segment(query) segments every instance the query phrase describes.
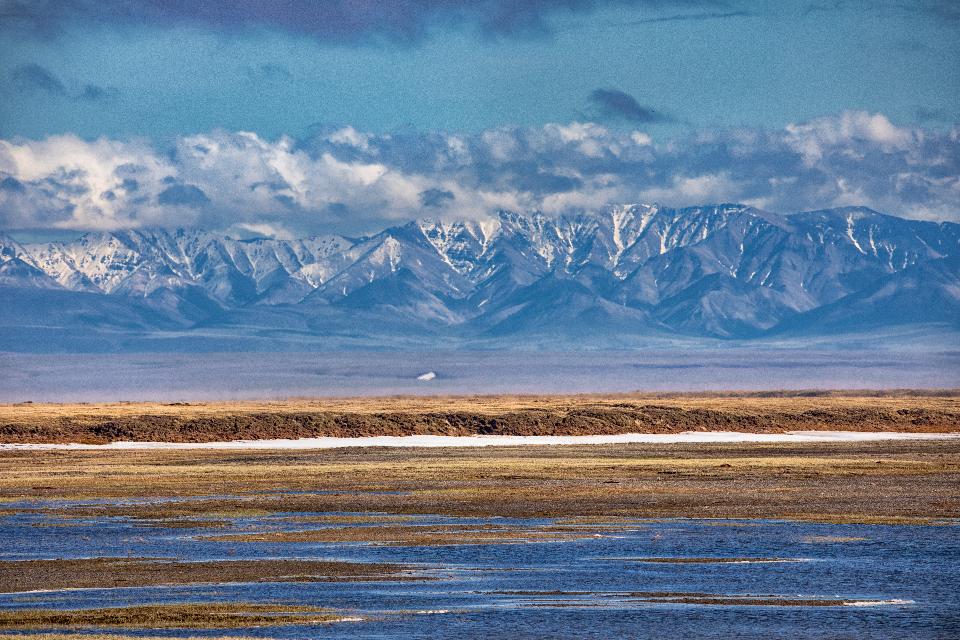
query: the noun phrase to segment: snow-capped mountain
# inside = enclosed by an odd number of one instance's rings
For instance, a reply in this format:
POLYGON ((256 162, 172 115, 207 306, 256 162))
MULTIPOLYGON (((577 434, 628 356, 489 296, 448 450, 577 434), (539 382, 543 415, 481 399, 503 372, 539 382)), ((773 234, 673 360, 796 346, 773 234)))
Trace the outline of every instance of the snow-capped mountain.
POLYGON ((240 240, 209 232, 150 230, 86 234, 72 242, 20 243, 0 233, 0 319, 6 334, 55 335, 101 334, 110 326, 116 331, 168 332, 226 340, 241 335, 323 338, 414 343, 544 339, 609 342, 632 337, 682 335, 721 338, 747 338, 788 333, 845 333, 869 327, 935 323, 955 328, 960 324, 960 224, 905 220, 858 207, 779 215, 742 205, 726 204, 676 209, 643 204, 611 206, 594 214, 554 218, 505 212, 487 221, 414 221, 365 237, 319 236, 299 240, 259 239, 240 240))

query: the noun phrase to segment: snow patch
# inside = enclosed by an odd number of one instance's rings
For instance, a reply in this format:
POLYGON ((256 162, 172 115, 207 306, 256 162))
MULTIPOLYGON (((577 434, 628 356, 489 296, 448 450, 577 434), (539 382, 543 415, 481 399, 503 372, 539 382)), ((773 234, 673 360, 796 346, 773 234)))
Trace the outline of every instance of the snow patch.
POLYGON ((887 440, 949 440, 960 439, 960 433, 845 432, 841 431, 795 431, 777 434, 765 434, 715 431, 711 432, 685 432, 673 434, 624 434, 569 436, 511 436, 489 435, 461 436, 420 435, 412 436, 330 437, 193 443, 116 441, 108 444, 40 444, 14 443, 0 444, 0 451, 15 450, 187 449, 325 449, 355 447, 469 447, 535 445, 591 445, 640 443, 650 444, 712 443, 857 442, 887 440))
POLYGON ((859 607, 892 606, 915 604, 915 601, 906 599, 887 599, 885 600, 874 600, 852 601, 844 602, 844 606, 859 607))

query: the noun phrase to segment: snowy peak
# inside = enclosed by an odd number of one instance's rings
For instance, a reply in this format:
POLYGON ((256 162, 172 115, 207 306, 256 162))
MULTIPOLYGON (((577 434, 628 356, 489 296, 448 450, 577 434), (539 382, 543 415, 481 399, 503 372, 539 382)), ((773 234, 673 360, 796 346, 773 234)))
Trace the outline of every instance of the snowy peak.
MULTIPOLYGON (((113 300, 146 300, 177 319, 196 318, 211 327, 243 310, 273 310, 301 318, 292 324, 325 331, 324 313, 345 313, 365 317, 366 327, 400 322, 463 333, 494 331, 517 335, 584 324, 642 333, 663 331, 726 337, 758 335, 823 308, 855 329, 856 314, 845 314, 834 306, 856 303, 859 310, 876 298, 863 293, 879 286, 907 310, 921 276, 897 276, 902 273, 936 273, 948 280, 955 274, 929 265, 950 264, 960 256, 960 224, 907 220, 856 207, 805 212, 783 216, 736 203, 674 208, 648 204, 619 204, 592 213, 557 217, 502 211, 485 220, 416 220, 356 240, 334 235, 290 240, 267 238, 239 239, 207 231, 150 229, 87 234, 70 242, 22 243, 0 233, 0 287, 52 289, 105 296, 113 300)), ((947 299, 960 283, 946 282, 941 299, 947 299)), ((908 318, 944 318, 922 310, 908 318)), ((873 315, 891 321, 896 314, 873 315)))

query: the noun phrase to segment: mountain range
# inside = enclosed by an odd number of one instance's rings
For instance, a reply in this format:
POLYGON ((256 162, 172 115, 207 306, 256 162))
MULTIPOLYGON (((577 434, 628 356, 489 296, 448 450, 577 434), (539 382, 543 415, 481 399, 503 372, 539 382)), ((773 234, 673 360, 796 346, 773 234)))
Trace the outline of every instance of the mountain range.
POLYGON ((674 209, 651 204, 613 205, 591 214, 555 217, 504 212, 484 221, 415 220, 362 238, 330 235, 293 240, 269 238, 238 239, 209 231, 153 229, 88 233, 70 241, 26 244, 0 233, 0 351, 279 349, 395 346, 484 348, 548 344, 565 348, 640 344, 645 340, 742 340, 852 334, 897 327, 930 326, 960 330, 960 224, 898 218, 858 206, 781 215, 734 203, 674 209))

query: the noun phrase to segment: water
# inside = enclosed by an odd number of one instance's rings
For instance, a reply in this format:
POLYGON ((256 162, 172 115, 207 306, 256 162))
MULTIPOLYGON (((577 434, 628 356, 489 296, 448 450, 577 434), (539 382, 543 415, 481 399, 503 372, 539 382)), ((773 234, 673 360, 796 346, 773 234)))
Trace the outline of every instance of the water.
POLYGON ((74 401, 247 399, 311 396, 410 394, 545 393, 840 388, 846 389, 915 388, 960 387, 960 352, 947 350, 884 349, 879 342, 854 350, 826 350, 805 345, 801 348, 686 348, 604 352, 399 352, 269 353, 34 354, 0 353, 0 402, 39 401, 68 402, 74 401), (417 378, 432 371, 437 377, 426 381, 417 378))
MULTIPOLYGON (((79 608, 177 602, 284 602, 328 607, 365 620, 327 625, 274 627, 236 631, 157 631, 153 635, 242 635, 293 638, 489 638, 691 638, 948 638, 960 635, 960 523, 950 521, 940 526, 835 525, 759 520, 643 520, 609 526, 587 525, 601 537, 555 542, 417 547, 386 547, 362 543, 214 542, 200 537, 242 531, 278 531, 351 525, 292 522, 281 514, 233 519, 228 529, 169 529, 150 527, 122 518, 73 518, 23 513, 0 517, 0 555, 9 560, 125 556, 162 557, 183 559, 300 558, 409 563, 431 581, 401 582, 225 584, 112 589, 87 589, 0 595, 0 608, 79 608), (747 595, 858 601, 867 606, 769 606, 718 604, 683 604, 662 599, 647 603, 639 593, 695 592, 723 597, 747 595), (775 558, 779 562, 692 564, 647 563, 639 558, 775 558), (836 542, 832 538, 864 540, 836 542)), ((553 521, 418 516, 396 524, 551 525, 553 521)))

